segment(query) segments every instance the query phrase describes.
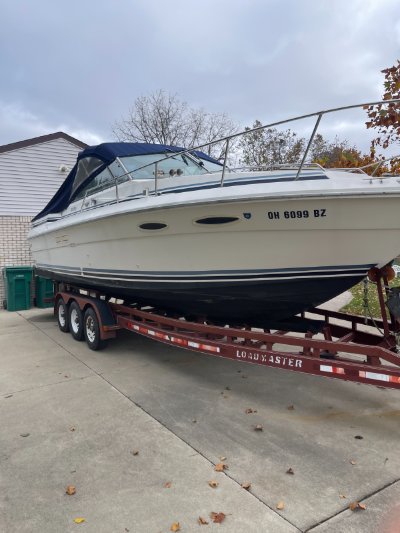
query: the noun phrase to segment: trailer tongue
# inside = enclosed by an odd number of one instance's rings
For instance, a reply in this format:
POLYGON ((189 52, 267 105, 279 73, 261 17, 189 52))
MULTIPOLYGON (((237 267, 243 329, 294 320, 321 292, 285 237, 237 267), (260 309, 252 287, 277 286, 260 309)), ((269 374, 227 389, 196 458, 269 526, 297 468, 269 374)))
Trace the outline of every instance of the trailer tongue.
POLYGON ((382 316, 380 320, 317 309, 311 310, 312 318, 305 314, 289 323, 267 324, 262 328, 245 325, 213 325, 200 318, 196 321, 189 321, 182 317, 171 317, 159 310, 109 302, 98 294, 85 294, 77 287, 58 285, 55 300, 55 311, 60 329, 64 331, 70 330, 76 340, 84 339, 92 350, 102 349, 108 339, 115 337, 117 329, 125 329, 167 344, 207 354, 259 365, 390 388, 400 388, 400 323, 393 313, 397 313, 398 292, 391 295, 390 314, 386 309, 383 295, 390 296, 388 285, 388 268, 380 270, 374 269, 369 276, 376 282, 382 316))

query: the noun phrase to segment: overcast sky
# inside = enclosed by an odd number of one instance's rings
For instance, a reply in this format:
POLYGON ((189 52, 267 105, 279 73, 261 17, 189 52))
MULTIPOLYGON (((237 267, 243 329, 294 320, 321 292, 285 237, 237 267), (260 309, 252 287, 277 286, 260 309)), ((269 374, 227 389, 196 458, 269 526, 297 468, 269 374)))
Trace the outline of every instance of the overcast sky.
MULTIPOLYGON (((67 0, 0 0, 0 145, 61 130, 91 144, 112 140, 112 124, 126 114, 136 98, 161 89, 178 95, 192 106, 216 113, 226 112, 242 128, 257 119, 264 123, 327 108, 380 99, 382 94, 383 68, 393 65, 400 56, 400 0, 67 0)), ((357 131, 354 116, 338 118, 329 122, 323 133, 362 143, 362 124, 365 119, 360 113, 357 131)))

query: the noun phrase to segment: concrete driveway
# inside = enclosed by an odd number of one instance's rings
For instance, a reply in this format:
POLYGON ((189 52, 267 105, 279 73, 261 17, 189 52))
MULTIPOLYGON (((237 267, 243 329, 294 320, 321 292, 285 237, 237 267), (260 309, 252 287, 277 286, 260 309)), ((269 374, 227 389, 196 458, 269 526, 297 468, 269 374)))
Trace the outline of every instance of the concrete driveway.
POLYGON ((364 532, 394 533, 400 531, 400 392, 254 366, 172 348, 125 331, 102 352, 93 352, 67 334, 60 332, 50 310, 35 310, 16 313, 0 311, 0 531, 7 533, 28 532, 167 533, 176 522, 182 532, 212 531, 225 532, 364 532), (226 514, 221 524, 211 522, 210 512, 226 514), (367 509, 349 510, 350 502, 361 501, 367 509), (229 467, 223 472, 216 472, 213 467, 222 461, 229 467), (76 493, 70 496, 65 493, 67 485, 76 486, 76 493), (252 483, 249 492, 240 486, 245 482, 252 483), (210 487, 208 481, 217 481, 218 487, 210 487), (253 430, 258 423, 264 427, 262 431, 253 430), (209 523, 198 525, 199 516, 209 523), (76 524, 75 518, 86 519, 76 524))

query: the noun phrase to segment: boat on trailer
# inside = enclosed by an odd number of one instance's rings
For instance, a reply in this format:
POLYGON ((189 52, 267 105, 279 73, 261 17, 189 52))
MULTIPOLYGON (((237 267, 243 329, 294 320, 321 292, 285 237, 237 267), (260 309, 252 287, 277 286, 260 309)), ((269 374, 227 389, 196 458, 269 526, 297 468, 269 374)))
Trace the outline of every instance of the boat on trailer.
POLYGON ((382 268, 400 253, 400 186, 396 176, 374 178, 361 169, 325 169, 318 165, 307 164, 307 155, 322 116, 337 110, 329 110, 256 128, 268 128, 315 116, 316 124, 301 162, 298 166, 281 166, 265 170, 231 169, 228 164, 230 141, 248 131, 223 139, 226 143, 225 157, 222 163, 205 154, 205 146, 191 149, 162 145, 134 143, 107 143, 85 149, 57 194, 34 220, 29 236, 38 274, 56 281, 100 292, 106 296, 123 299, 126 304, 148 305, 187 317, 199 317, 223 324, 245 323, 262 326, 269 322, 287 319, 327 301, 362 280, 371 268, 382 268))

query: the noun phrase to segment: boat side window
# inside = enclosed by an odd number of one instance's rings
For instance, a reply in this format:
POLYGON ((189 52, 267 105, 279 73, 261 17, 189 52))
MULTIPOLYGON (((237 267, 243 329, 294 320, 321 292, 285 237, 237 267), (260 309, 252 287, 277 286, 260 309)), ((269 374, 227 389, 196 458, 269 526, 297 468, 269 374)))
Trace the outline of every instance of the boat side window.
POLYGON ((96 158, 92 157, 86 157, 79 161, 77 170, 72 189, 72 196, 79 187, 87 178, 91 174, 97 170, 103 163, 102 161, 96 158))
POLYGON ((110 172, 108 168, 106 168, 100 173, 88 182, 85 187, 84 186, 72 200, 75 201, 91 195, 103 190, 111 187, 115 185, 115 180, 110 172))

